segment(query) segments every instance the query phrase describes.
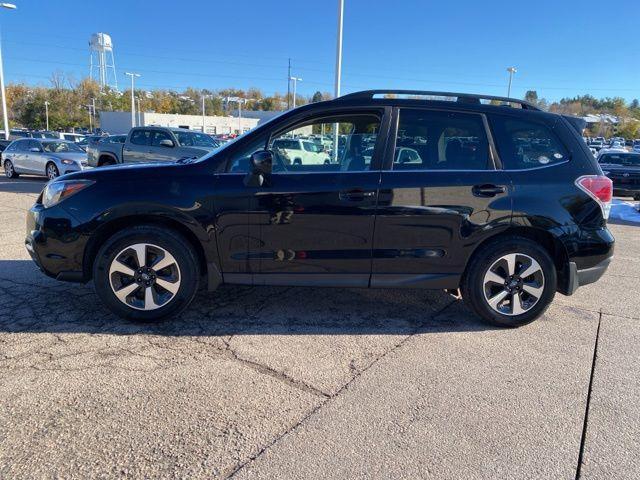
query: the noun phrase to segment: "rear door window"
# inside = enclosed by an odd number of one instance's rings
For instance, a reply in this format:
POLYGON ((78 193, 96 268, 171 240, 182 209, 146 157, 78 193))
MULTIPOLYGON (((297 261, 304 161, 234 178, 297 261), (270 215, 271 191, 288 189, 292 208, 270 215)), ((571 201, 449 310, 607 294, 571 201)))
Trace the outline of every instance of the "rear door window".
POLYGON ((496 144, 504 169, 509 170, 527 169, 551 165, 569 160, 568 153, 550 127, 542 123, 501 115, 491 115, 490 121, 494 134, 496 144))
POLYGON ((393 170, 484 170, 490 167, 489 146, 483 121, 481 115, 455 112, 436 111, 416 109, 401 109, 399 119, 393 170))
POLYGON ((147 146, 151 144, 152 131, 148 130, 135 130, 131 135, 130 143, 137 145, 143 145, 147 146))

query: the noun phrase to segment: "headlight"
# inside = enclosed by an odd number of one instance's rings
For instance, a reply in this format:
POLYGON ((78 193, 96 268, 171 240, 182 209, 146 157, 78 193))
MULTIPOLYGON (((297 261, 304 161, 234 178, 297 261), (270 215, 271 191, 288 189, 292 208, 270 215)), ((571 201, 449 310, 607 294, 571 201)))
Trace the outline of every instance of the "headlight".
POLYGON ((67 159, 62 159, 61 162, 62 163, 66 165, 74 165, 77 163, 73 160, 67 159))
POLYGON ((90 180, 68 180, 66 181, 56 181, 48 183, 45 187, 42 198, 42 203, 45 208, 51 207, 59 203, 66 198, 92 185, 94 182, 90 180))

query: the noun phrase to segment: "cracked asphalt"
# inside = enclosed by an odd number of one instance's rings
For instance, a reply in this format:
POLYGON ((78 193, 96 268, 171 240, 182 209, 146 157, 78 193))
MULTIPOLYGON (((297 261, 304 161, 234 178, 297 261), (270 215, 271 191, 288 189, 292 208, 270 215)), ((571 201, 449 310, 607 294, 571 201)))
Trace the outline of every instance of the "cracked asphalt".
POLYGON ((540 321, 516 330, 495 329, 482 324, 457 301, 441 292, 387 290, 225 287, 213 293, 201 293, 189 310, 173 321, 156 324, 135 324, 113 317, 100 302, 90 285, 64 284, 43 276, 33 265, 24 248, 24 216, 44 182, 27 178, 0 181, 0 478, 513 478, 640 478, 640 296, 637 289, 640 276, 640 226, 611 225, 617 240, 616 257, 601 282, 581 289, 572 297, 557 296, 554 304, 540 321))

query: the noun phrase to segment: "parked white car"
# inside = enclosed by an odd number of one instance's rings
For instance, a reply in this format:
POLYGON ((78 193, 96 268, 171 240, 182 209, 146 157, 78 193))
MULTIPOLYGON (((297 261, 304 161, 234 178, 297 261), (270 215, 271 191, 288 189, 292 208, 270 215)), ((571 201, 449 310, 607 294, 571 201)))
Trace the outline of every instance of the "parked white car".
POLYGON ((306 165, 319 164, 321 165, 330 162, 329 155, 324 149, 322 145, 309 140, 286 138, 281 138, 273 141, 272 148, 284 151, 293 164, 302 164, 306 165))

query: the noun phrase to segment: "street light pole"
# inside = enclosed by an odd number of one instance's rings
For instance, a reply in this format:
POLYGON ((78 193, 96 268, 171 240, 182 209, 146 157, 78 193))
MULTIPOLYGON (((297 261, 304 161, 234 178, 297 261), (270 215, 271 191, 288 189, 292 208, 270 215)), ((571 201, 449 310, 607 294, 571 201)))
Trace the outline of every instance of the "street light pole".
POLYGON ((205 126, 205 99, 211 97, 211 95, 202 94, 202 132, 205 133, 206 133, 205 126))
POLYGON ((132 128, 136 126, 135 109, 134 85, 134 80, 136 77, 140 77, 141 75, 137 73, 125 72, 125 76, 126 75, 131 77, 131 124, 132 128))
POLYGON ((513 67, 508 67, 507 70, 509 72, 509 76, 508 89, 507 97, 509 97, 512 95, 510 94, 511 90, 512 80, 513 76, 517 71, 516 67, 515 67, 511 66, 513 67))
MULTIPOLYGON (((335 71, 334 98, 338 98, 340 96, 341 86, 342 53, 343 31, 344 0, 338 0, 338 9, 337 18, 338 22, 337 31, 336 62, 335 71)), ((334 122, 333 131, 334 142, 333 147, 333 162, 337 164, 338 158, 338 124, 334 122)))
MULTIPOLYGON (((10 135, 8 119, 4 78, 1 39, 0 41, 0 85, 1 95, 3 114, 4 128, 4 132, 5 140, 8 140, 10 135)), ((17 8, 14 4, 8 3, 0 3, 0 7, 8 9, 13 10, 17 8)))
POLYGON ((292 104, 294 109, 296 108, 296 99, 297 83, 298 81, 302 81, 302 78, 292 76, 291 75, 290 80, 293 81, 293 100, 292 104))
POLYGON ((48 110, 49 102, 47 101, 44 102, 45 108, 46 126, 46 131, 49 131, 49 114, 48 110))

